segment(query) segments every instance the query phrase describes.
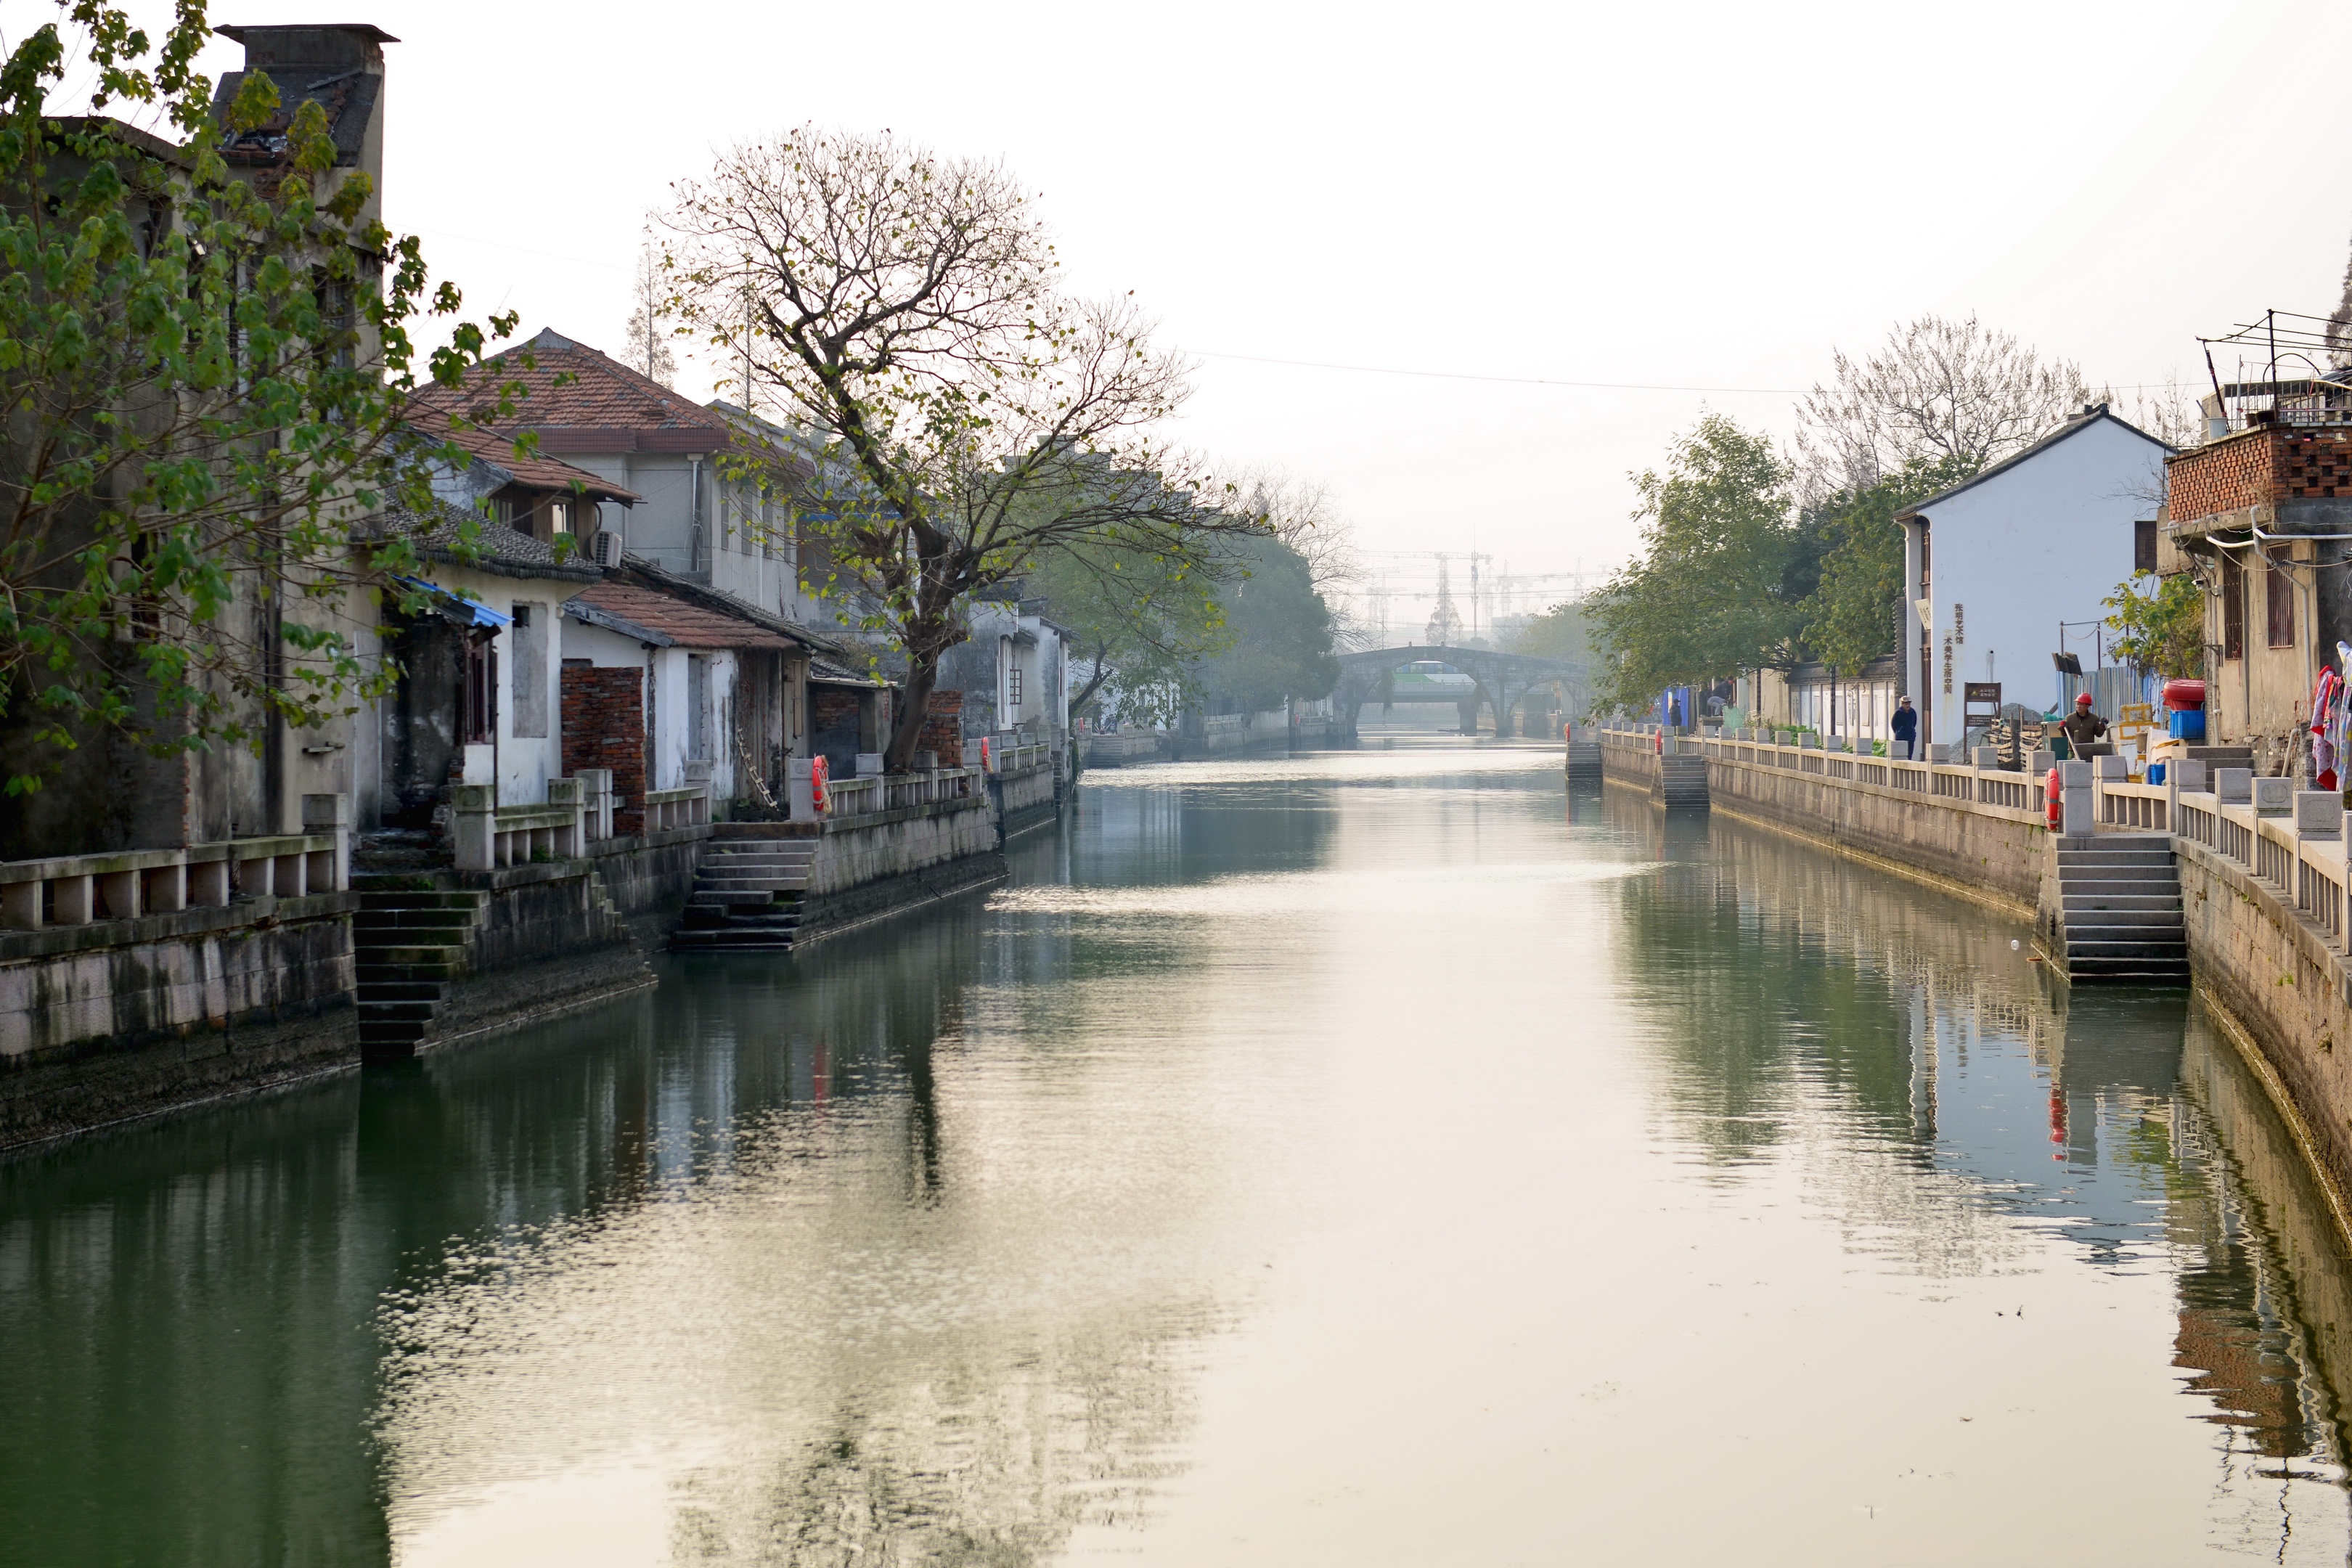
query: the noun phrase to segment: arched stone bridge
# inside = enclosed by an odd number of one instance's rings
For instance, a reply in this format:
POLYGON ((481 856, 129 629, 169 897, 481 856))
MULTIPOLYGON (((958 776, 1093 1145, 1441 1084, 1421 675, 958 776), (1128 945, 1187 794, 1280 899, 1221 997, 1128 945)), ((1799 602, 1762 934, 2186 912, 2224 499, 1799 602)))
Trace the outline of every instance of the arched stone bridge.
MULTIPOLYGON (((1402 647, 1340 654, 1341 677, 1332 695, 1336 717, 1351 737, 1356 731, 1359 712, 1365 703, 1381 701, 1391 674, 1416 661, 1432 660, 1447 664, 1473 679, 1479 703, 1492 706, 1497 716, 1498 731, 1507 727, 1509 716, 1530 691, 1546 687, 1555 688, 1564 708, 1580 709, 1587 689, 1587 671, 1583 665, 1537 657, 1436 645, 1402 647)), ((1475 731, 1476 712, 1473 707, 1465 721, 1465 733, 1475 731)))

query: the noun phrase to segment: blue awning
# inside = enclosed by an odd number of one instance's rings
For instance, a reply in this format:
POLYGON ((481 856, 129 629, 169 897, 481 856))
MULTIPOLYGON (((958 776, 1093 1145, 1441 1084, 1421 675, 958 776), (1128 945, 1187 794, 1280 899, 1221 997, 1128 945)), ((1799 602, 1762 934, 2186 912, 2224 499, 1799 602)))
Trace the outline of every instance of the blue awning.
POLYGON ((448 607, 462 610, 472 624, 498 628, 511 625, 512 617, 477 601, 436 584, 395 574, 396 580, 410 586, 434 595, 446 602, 448 607))

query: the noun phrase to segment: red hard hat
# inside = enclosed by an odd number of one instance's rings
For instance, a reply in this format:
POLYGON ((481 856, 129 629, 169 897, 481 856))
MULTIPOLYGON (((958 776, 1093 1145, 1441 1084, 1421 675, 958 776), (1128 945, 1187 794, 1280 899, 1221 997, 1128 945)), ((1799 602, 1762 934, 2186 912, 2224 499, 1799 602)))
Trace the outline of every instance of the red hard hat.
POLYGON ((2093 705, 2093 697, 2086 693, 2078 696, 2076 700, 2076 706, 2088 707, 2093 705))

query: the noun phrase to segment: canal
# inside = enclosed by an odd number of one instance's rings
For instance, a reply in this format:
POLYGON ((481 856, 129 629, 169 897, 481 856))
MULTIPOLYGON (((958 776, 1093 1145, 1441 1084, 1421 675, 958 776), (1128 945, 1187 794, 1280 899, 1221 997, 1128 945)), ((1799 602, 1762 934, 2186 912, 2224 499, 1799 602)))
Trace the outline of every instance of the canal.
POLYGON ((1724 817, 1665 820, 1628 791, 1562 790, 1556 749, 1423 742, 1343 753, 1094 773, 1064 828, 1016 849, 1012 887, 847 936, 797 956, 664 960, 659 990, 494 1043, 95 1137, 0 1164, 0 1561, 12 1564, 1296 1563, 2345 1562, 2352 1282, 2324 1206, 2228 1039, 2182 995, 2053 988, 2015 921, 1724 817))

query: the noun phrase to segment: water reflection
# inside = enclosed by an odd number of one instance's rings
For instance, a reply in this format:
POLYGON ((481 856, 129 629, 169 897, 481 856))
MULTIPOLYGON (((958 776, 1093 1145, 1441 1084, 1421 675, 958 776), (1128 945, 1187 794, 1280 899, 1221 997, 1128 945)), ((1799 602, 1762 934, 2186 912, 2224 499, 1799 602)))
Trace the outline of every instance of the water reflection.
POLYGON ((1016 887, 818 947, 786 963, 745 954, 670 964, 659 992, 475 1050, 91 1141, 0 1170, 0 1559, 48 1563, 747 1563, 1633 1561, 2076 1561, 2341 1558, 2352 1282, 2326 1209, 2229 1043, 2181 996, 2054 988, 2011 942, 2022 924, 1717 816, 1663 817, 1626 791, 1562 790, 1551 753, 1401 745, 1395 751, 1162 769, 1090 780, 1073 821, 1015 847, 1016 887))
POLYGON ((2352 1323, 2352 1272, 2305 1169, 2229 1039, 2186 992, 2064 987, 2011 944, 2019 921, 1838 859, 1724 815, 1665 820, 1636 797, 1611 791, 1604 820, 1632 845, 1646 840, 1667 866, 1657 879, 1620 891, 1629 964, 1660 1027, 1669 1102, 1696 1151, 1726 1172, 1801 1145, 1854 1252, 1927 1276, 1982 1276, 2017 1266, 2025 1237, 2063 1237, 2090 1268, 2168 1277, 2178 1296, 2172 1363, 2215 1427, 2215 1538, 2285 1560, 2299 1513, 2319 1515, 2340 1538, 2345 1506, 2344 1326, 2352 1323))

